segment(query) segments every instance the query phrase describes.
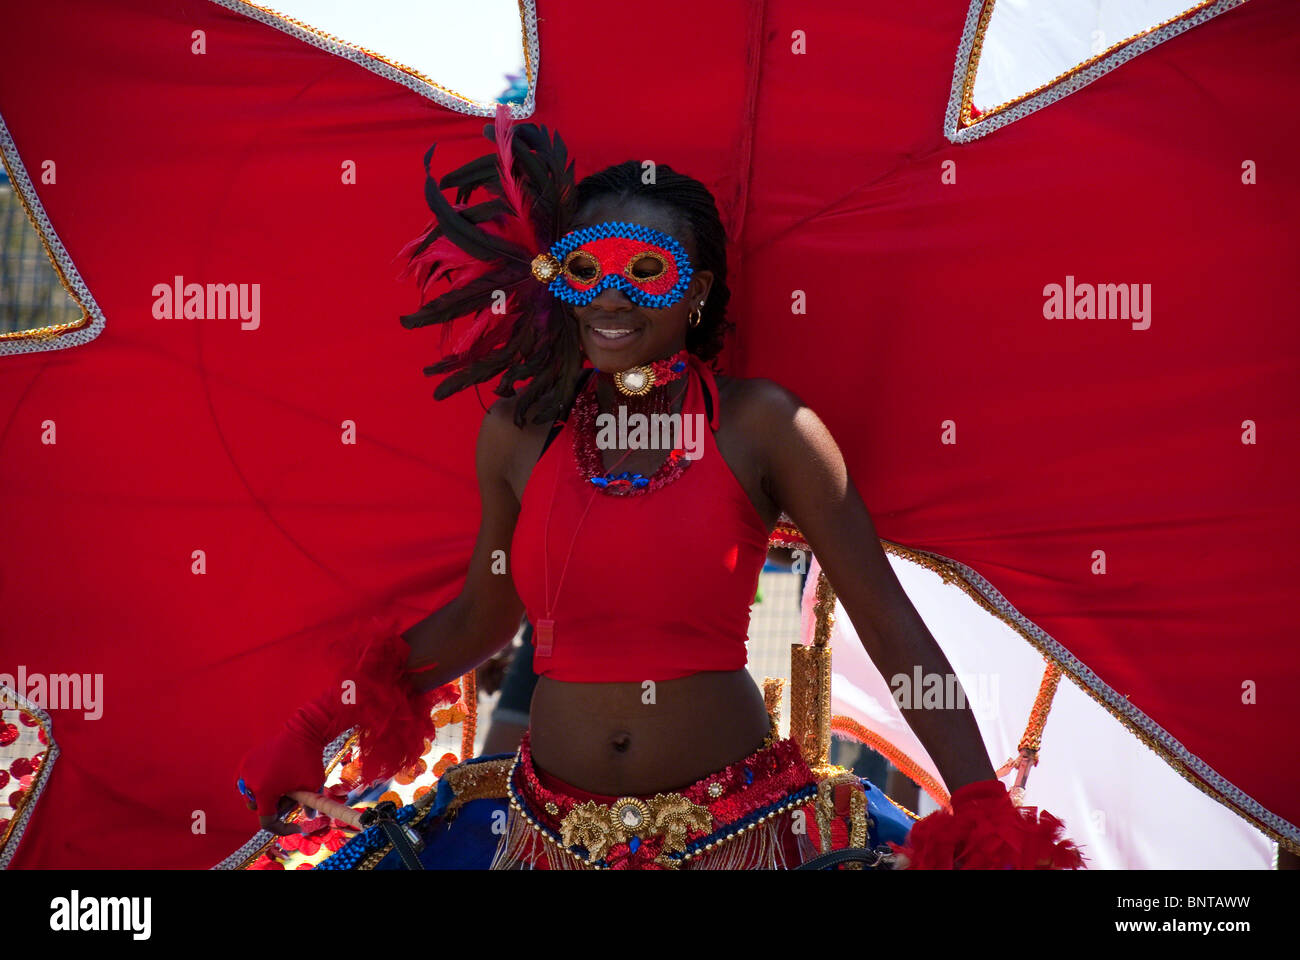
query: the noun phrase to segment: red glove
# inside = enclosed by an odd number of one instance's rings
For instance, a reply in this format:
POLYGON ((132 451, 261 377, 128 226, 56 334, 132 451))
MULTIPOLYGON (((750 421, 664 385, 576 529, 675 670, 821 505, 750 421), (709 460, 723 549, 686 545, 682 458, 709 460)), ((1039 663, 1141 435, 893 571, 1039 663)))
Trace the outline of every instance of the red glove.
POLYGON ((320 791, 324 780, 323 749, 342 732, 356 726, 361 728, 360 753, 362 780, 368 784, 387 779, 418 760, 437 731, 431 713, 437 706, 456 702, 461 694, 455 683, 420 692, 410 680, 413 674, 434 668, 436 663, 411 672, 405 668, 411 651, 404 637, 390 632, 392 624, 372 620, 371 632, 379 635, 358 638, 360 653, 334 686, 292 715, 278 734, 249 751, 241 761, 238 786, 249 808, 262 816, 275 816, 280 798, 293 790, 320 791))
POLYGON ((1064 824, 1051 814, 1033 807, 1015 807, 1003 783, 997 780, 985 780, 967 784, 952 793, 952 809, 936 811, 913 826, 903 847, 889 843, 895 853, 907 858, 910 869, 1078 869, 1084 866, 1083 858, 1074 842, 1063 837, 1064 824))
POLYGON ((250 809, 262 816, 276 816, 279 798, 295 790, 321 791, 325 779, 323 754, 326 746, 340 733, 349 728, 340 692, 329 690, 313 701, 301 707, 287 720, 279 733, 250 750, 241 761, 238 786, 250 809))

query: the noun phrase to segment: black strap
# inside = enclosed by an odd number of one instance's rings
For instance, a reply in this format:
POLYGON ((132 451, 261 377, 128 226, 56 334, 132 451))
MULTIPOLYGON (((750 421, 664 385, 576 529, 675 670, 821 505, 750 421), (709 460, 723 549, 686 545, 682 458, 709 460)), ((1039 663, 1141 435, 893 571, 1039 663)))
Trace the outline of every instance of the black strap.
POLYGON ((380 820, 380 826, 389 839, 406 869, 411 870, 425 870, 423 864, 419 858, 417 851, 401 825, 394 821, 380 820))
POLYGON ((887 847, 878 847, 874 850, 863 848, 846 848, 819 855, 793 868, 797 870, 822 870, 833 869, 841 864, 853 862, 865 864, 867 869, 892 869, 894 860, 887 847))
POLYGON ((579 377, 573 398, 563 412, 555 418, 539 455, 539 459, 559 433, 567 419, 578 394, 582 391, 588 377, 595 372, 593 368, 588 368, 579 377))
POLYGON ((425 870, 424 866, 418 855, 425 845, 418 835, 396 819, 397 805, 391 801, 383 801, 362 813, 360 820, 363 827, 370 827, 377 824, 397 853, 405 868, 409 870, 425 870))

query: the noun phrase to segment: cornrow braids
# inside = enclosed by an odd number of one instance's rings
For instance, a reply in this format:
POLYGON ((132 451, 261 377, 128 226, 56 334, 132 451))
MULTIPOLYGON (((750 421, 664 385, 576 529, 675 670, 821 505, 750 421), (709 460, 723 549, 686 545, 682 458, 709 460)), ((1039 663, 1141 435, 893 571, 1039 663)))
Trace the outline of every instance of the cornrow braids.
POLYGON ((713 272, 713 281, 698 325, 686 329, 686 348, 705 362, 715 359, 723 348, 726 333, 736 325, 726 319, 726 310, 730 297, 727 279, 726 233, 713 196, 703 183, 664 164, 656 164, 653 184, 644 182, 642 164, 629 160, 587 176, 578 183, 576 208, 579 213, 593 201, 611 199, 617 201, 632 199, 649 201, 667 208, 680 231, 688 233, 693 243, 698 262, 693 264, 695 269, 713 272))

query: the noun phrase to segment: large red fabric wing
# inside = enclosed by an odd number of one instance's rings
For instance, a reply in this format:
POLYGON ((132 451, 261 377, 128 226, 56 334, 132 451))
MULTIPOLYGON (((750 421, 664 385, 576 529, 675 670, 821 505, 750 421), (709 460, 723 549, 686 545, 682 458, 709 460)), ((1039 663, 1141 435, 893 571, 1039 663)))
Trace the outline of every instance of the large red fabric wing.
POLYGON ((908 8, 856 16, 843 4, 833 30, 812 31, 795 4, 768 4, 771 44, 765 50, 737 311, 742 370, 794 388, 837 436, 882 537, 961 561, 988 579, 1017 610, 1075 655, 1122 702, 1112 711, 1173 754, 1136 708, 1237 788, 1295 824, 1300 731, 1288 693, 1300 678, 1292 637, 1300 512, 1295 492, 1300 409, 1296 380, 1300 338, 1293 287, 1300 199, 1293 177, 1300 133, 1287 107, 1300 91, 1297 14, 1282 3, 1252 1, 1147 51, 1079 92, 969 144, 951 145, 940 131, 964 4, 938 16, 908 8), (1084 283, 1150 284, 1152 309, 1148 330, 1125 319, 1044 319, 1045 286, 1084 283), (805 57, 786 55, 781 42, 800 26, 811 34, 805 57), (793 290, 806 292, 807 315, 790 314, 793 290), (954 425, 956 443, 941 443, 946 420, 954 425), (1243 182, 1249 160, 1259 182, 1243 182), (1243 444, 1250 420, 1258 442, 1243 444), (942 182, 950 160, 956 183, 942 182))
POLYGON ((320 650, 355 613, 396 611, 413 623, 458 591, 477 528, 473 448, 481 409, 472 391, 439 405, 420 369, 437 358, 436 334, 405 331, 396 318, 419 305, 412 285, 395 283, 397 250, 426 224, 421 157, 436 140, 441 162, 456 165, 482 152, 484 119, 451 112, 349 62, 211 3, 59 3, 29 5, 0 37, 5 81, 0 109, 30 171, 56 159, 57 184, 39 187, 46 210, 108 320, 92 342, 61 351, 1 357, 4 654, 2 671, 102 673, 103 716, 53 710, 60 756, 15 865, 210 867, 240 845, 256 826, 234 789, 237 757, 327 681, 320 650), (244 331, 239 320, 154 319, 152 288, 179 275, 189 282, 260 283, 260 327, 244 331), (206 31, 207 54, 189 52, 195 29, 206 31), (43 422, 56 424, 57 445, 41 445, 43 422), (190 831, 195 810, 206 812, 207 833, 190 831), (195 550, 205 553, 206 574, 191 573, 195 550), (344 184, 344 161, 356 163, 356 185, 344 184), (355 424, 356 445, 343 443, 348 422, 355 424))

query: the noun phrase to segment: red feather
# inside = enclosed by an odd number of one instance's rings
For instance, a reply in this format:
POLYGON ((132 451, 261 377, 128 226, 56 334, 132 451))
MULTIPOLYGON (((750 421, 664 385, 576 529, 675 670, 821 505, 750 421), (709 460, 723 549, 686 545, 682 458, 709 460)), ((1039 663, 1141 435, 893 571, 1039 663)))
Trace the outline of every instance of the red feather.
POLYGON ((420 758, 424 750, 424 739, 436 737, 437 727, 430 714, 436 706, 458 700, 461 692, 453 683, 422 691, 415 687, 404 668, 409 655, 409 646, 401 636, 403 624, 395 613, 374 613, 354 618, 344 638, 332 645, 330 651, 341 667, 337 680, 353 682, 357 708, 357 725, 360 729, 359 749, 363 782, 373 783, 388 779, 420 758), (400 643, 391 642, 394 637, 401 639, 400 643))
MULTIPOLYGON (((513 175, 513 154, 512 150, 513 134, 513 122, 508 104, 498 103, 496 108, 495 127, 495 138, 498 154, 498 163, 500 174, 500 181, 504 195, 511 205, 517 217, 526 221, 529 215, 526 194, 513 175)), ((527 245, 530 250, 535 246, 535 241, 530 241, 527 245)))
MULTIPOLYGON (((475 343, 494 320, 503 321, 498 327, 504 326, 507 331, 513 324, 516 312, 508 306, 504 313, 494 313, 490 306, 476 312, 473 322, 457 341, 454 349, 457 354, 462 353, 471 345, 475 343)), ((495 329, 491 335, 484 337, 482 346, 490 347, 493 341, 503 330, 495 329)))
POLYGON ((912 826, 905 847, 890 842, 891 849, 907 860, 910 869, 1078 869, 1084 867, 1084 859, 1074 842, 1063 837, 1064 823, 1044 810, 1040 815, 1035 807, 1015 807, 1003 784, 995 779, 968 784, 952 794, 952 810, 939 810, 912 826))
MULTIPOLYGON (((409 260, 414 251, 425 238, 429 232, 433 230, 437 225, 436 217, 429 221, 420 233, 403 247, 394 258, 394 262, 400 260, 405 261, 409 260)), ((399 279, 406 274, 399 275, 399 279)))

